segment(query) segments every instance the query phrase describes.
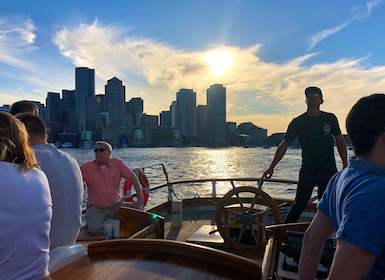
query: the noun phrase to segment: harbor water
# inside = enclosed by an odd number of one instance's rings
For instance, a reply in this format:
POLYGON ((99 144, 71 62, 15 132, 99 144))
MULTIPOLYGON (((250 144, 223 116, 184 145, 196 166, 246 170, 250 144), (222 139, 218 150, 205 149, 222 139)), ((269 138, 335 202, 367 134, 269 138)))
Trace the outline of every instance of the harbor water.
MULTIPOLYGON (((260 178, 271 162, 276 151, 276 147, 268 148, 257 147, 255 148, 243 148, 237 147, 221 148, 188 147, 178 148, 170 147, 148 148, 133 148, 118 148, 113 150, 112 156, 122 159, 130 168, 145 168, 145 173, 150 183, 150 187, 165 183, 166 181, 161 164, 165 166, 170 181, 193 179, 216 178, 230 178, 251 177, 260 178)), ((282 179, 297 180, 301 162, 301 149, 291 149, 289 148, 283 158, 278 164, 274 170, 273 178, 278 179, 282 179)), ((176 189, 175 193, 179 198, 190 195, 195 195, 204 196, 211 195, 211 184, 205 187, 199 186, 200 187, 189 186, 188 189, 176 189)), ((87 161, 94 159, 94 154, 93 149, 69 149, 62 149, 69 153, 78 161, 79 165, 87 161)), ((294 196, 296 185, 285 185, 280 187, 264 190, 271 195, 294 196)), ((166 188, 163 192, 151 193, 147 208, 167 199, 167 192, 166 188)), ((231 185, 218 183, 217 188, 217 195, 221 196, 231 189, 231 185)), ((337 166, 340 171, 342 163, 335 148, 337 166)))

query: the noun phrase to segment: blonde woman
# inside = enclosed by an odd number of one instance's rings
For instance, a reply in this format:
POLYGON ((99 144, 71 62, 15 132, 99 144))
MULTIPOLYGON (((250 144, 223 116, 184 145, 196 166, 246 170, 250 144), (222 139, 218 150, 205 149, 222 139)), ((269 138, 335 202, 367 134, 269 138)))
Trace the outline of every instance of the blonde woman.
POLYGON ((48 180, 44 173, 37 167, 37 163, 34 153, 29 146, 27 132, 23 124, 9 113, 0 112, 0 229, 0 271, 1 279, 41 279, 48 275, 50 222, 52 215, 52 203, 48 180))

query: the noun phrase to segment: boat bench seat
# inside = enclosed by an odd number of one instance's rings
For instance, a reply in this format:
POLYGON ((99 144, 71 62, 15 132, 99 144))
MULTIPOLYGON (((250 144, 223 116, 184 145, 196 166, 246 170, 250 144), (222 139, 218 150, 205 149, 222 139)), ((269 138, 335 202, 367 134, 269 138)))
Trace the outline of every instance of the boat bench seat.
MULTIPOLYGON (((107 219, 105 223, 112 225, 115 231, 115 238, 123 239, 128 238, 151 238, 164 239, 164 217, 148 212, 132 208, 125 206, 120 206, 120 220, 111 219, 107 219)), ((101 237, 95 238, 91 237, 87 230, 87 226, 84 224, 81 228, 77 240, 79 241, 83 241, 100 240, 105 238, 101 237)))
POLYGON ((186 242, 191 243, 198 244, 210 247, 220 246, 224 244, 224 240, 220 234, 216 229, 217 229, 216 225, 203 225, 186 240, 186 242))
POLYGON ((151 238, 164 239, 164 217, 148 212, 124 206, 120 206, 120 227, 119 238, 151 238))

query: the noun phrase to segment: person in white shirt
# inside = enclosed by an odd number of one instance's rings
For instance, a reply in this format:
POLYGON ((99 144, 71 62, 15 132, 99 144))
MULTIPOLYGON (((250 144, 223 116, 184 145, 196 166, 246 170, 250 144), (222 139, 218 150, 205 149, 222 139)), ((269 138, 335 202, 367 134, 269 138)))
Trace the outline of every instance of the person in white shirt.
POLYGON ((37 160, 41 168, 47 176, 50 186, 53 205, 53 214, 51 224, 50 240, 51 244, 50 246, 51 250, 60 246, 64 246, 73 245, 76 241, 81 225, 83 193, 83 180, 79 165, 74 158, 47 141, 46 125, 43 119, 37 115, 32 113, 25 113, 16 115, 24 124, 29 134, 29 143, 35 152, 37 160))
POLYGON ((28 134, 24 126, 17 118, 6 112, 0 112, 0 229, 0 276, 2 280, 19 279, 41 279, 49 274, 48 270, 49 254, 49 241, 50 223, 52 215, 52 200, 48 180, 45 174, 38 168, 38 164, 34 154, 28 143, 28 134))

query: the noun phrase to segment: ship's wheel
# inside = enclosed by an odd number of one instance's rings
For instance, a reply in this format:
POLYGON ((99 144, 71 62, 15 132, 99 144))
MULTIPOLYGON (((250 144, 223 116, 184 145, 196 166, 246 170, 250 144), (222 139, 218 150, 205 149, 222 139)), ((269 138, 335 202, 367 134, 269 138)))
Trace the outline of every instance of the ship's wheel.
POLYGON ((259 188, 248 186, 234 188, 223 196, 217 205, 216 214, 216 222, 218 231, 228 246, 236 250, 243 251, 254 250, 264 248, 265 232, 265 225, 280 223, 280 217, 278 205, 270 196, 259 188))

